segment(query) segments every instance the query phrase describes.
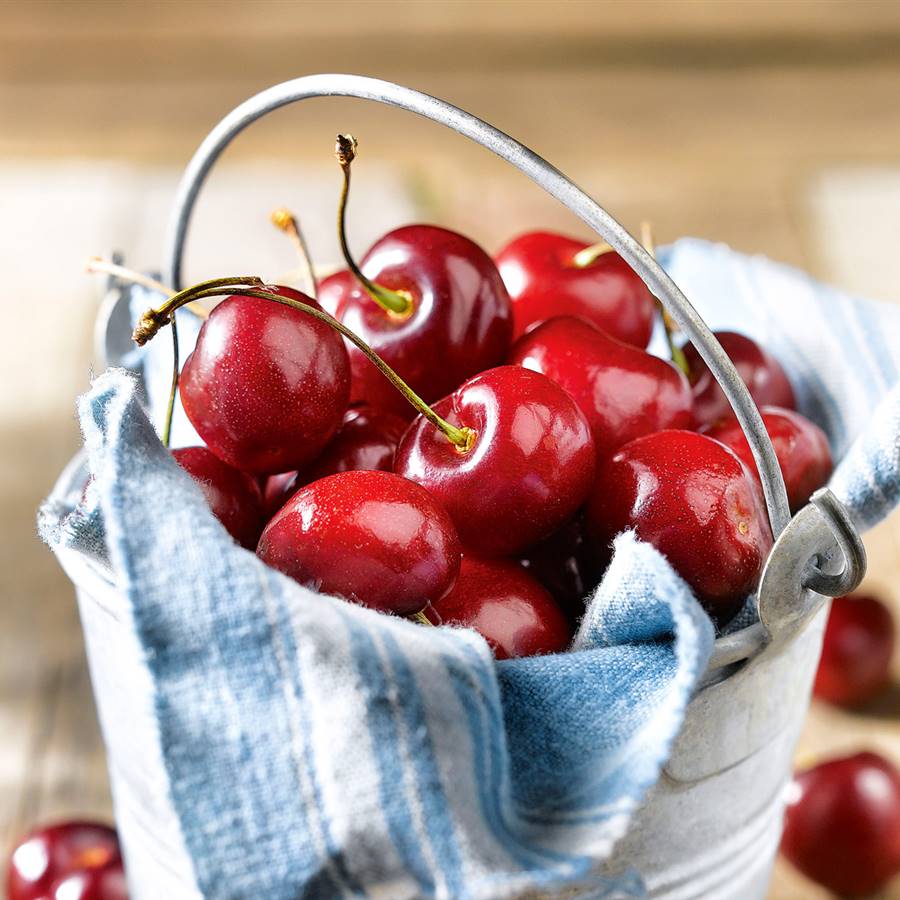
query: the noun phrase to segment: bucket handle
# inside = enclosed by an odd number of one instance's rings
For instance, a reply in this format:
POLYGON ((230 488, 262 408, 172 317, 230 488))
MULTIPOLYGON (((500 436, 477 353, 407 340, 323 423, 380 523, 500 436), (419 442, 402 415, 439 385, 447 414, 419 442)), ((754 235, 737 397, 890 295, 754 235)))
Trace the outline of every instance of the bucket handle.
MULTIPOLYGON (((167 250, 169 284, 179 290, 186 234, 199 191, 218 157, 241 131, 266 114, 294 102, 311 98, 341 96, 368 100, 402 108, 450 128, 512 164, 587 224, 630 265, 691 341, 722 388, 746 436, 760 474, 769 522, 776 540, 791 520, 784 481, 773 447, 757 407, 727 354, 686 297, 648 251, 612 216, 557 169, 522 144, 477 117, 433 96, 380 79, 348 74, 321 74, 301 77, 273 86, 251 97, 226 115, 204 139, 186 168, 178 188, 169 227, 167 250)), ((842 580, 815 569, 814 551, 803 562, 812 587, 830 592, 838 584, 858 583, 864 569, 864 558, 847 553, 844 558, 845 575, 842 580)), ((729 659, 753 655, 772 633, 773 621, 762 613, 767 597, 761 586, 760 607, 764 633, 751 640, 730 640, 729 659)), ((829 519, 828 523, 838 547, 862 546, 851 524, 851 539, 829 519)))

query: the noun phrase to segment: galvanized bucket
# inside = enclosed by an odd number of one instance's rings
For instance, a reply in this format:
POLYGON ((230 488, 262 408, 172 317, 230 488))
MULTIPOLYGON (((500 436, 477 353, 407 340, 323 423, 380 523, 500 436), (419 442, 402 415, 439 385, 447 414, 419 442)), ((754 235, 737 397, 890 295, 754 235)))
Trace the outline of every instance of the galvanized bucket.
MULTIPOLYGON (((773 449, 751 397, 725 353, 683 294, 642 246, 602 208, 553 167, 515 140, 475 117, 436 98, 384 81, 350 75, 320 75, 296 79, 266 90, 234 109, 207 137, 186 169, 176 200, 169 243, 168 283, 179 289, 184 242, 193 207, 203 181, 221 152, 249 124, 278 107, 309 97, 348 96, 399 106, 445 125, 505 158, 580 217, 629 262, 700 352, 727 395, 748 438, 762 478, 768 515, 776 541, 764 570, 758 594, 759 623, 717 641, 711 664, 693 701, 663 776, 650 794, 606 867, 611 874, 634 868, 643 876, 651 898, 763 898, 781 831, 783 789, 791 771, 791 757, 808 702, 824 625, 826 599, 854 589, 865 571, 865 555, 858 535, 841 505, 824 489, 791 520, 784 484, 773 449)), ((76 586, 99 715, 108 751, 111 782, 117 808, 129 811, 118 821, 128 861, 132 898, 199 898, 173 808, 153 787, 166 781, 155 729, 152 689, 130 621, 131 612, 106 571, 71 550, 59 551, 60 562, 76 586)), ((97 329, 106 362, 115 364, 128 345, 131 323, 121 297, 104 306, 97 329)), ((54 494, 64 498, 83 483, 84 473, 78 459, 61 476, 54 494)))

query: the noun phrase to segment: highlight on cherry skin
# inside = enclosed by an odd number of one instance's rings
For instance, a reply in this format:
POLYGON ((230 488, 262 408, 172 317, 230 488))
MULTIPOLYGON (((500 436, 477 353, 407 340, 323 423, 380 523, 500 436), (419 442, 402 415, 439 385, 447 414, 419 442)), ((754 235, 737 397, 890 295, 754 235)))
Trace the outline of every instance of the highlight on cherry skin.
POLYGON ((394 474, 378 471, 349 471, 323 478, 298 490, 265 527, 256 552, 263 561, 305 585, 384 612, 407 615, 419 612, 428 604, 440 600, 455 584, 460 564, 460 543, 452 521, 435 497, 419 485, 394 474))
POLYGON ((592 244, 546 230, 521 234, 500 250, 495 257, 501 275, 511 298, 514 324, 514 336, 518 338, 536 324, 555 316, 568 315, 580 317, 594 324, 616 339, 640 348, 646 347, 650 339, 656 312, 655 300, 646 286, 625 261, 606 244, 592 244))
POLYGON ((873 752, 861 752, 849 756, 830 759, 797 774, 789 788, 781 848, 782 854, 806 876, 840 897, 869 897, 900 872, 900 772, 887 760, 873 752))
POLYGON ((19 841, 11 852, 6 875, 6 900, 127 900, 121 852, 115 829, 100 823, 85 821, 67 821, 36 829, 19 841))

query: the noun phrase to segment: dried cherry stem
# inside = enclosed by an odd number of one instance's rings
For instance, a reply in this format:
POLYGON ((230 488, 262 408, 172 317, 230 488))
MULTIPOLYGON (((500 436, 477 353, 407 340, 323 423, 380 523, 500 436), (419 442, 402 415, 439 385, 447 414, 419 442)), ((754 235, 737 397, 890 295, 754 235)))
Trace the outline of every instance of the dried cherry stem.
POLYGON ((318 286, 307 242, 296 218, 287 208, 282 207, 275 210, 271 215, 271 222, 289 237, 296 248, 300 257, 304 269, 305 279, 310 295, 316 300, 318 296, 318 286))
MULTIPOLYGON (((675 341, 675 335, 678 331, 678 327, 661 302, 657 299, 657 304, 660 311, 671 360, 678 369, 686 376, 690 376, 690 366, 682 349, 675 341)), ((655 258, 655 247, 651 225, 649 221, 643 221, 640 227, 641 243, 650 255, 655 258)))
MULTIPOLYGON (((170 296, 176 293, 173 289, 161 282, 148 276, 99 256, 89 258, 85 269, 90 273, 100 273, 107 274, 126 282, 143 286, 151 290, 170 296)), ((204 319, 208 317, 209 311, 201 305, 194 303, 190 303, 186 305, 197 317, 204 319)))
POLYGON ((477 433, 467 426, 456 427, 441 417, 412 390, 389 365, 382 360, 364 341, 342 323, 319 308, 265 290, 237 286, 229 289, 228 285, 249 284, 262 284, 259 278, 236 277, 229 279, 217 279, 218 284, 197 285, 172 297, 158 308, 152 308, 144 313, 133 333, 133 340, 140 346, 151 340, 161 327, 172 322, 175 310, 192 299, 225 296, 245 296, 268 300, 303 312, 325 323, 355 345, 382 373, 393 384, 414 408, 444 434, 459 452, 467 452, 474 444, 477 433))
POLYGON ((412 314, 414 308, 413 299, 408 292, 391 290, 379 285, 364 275, 351 255, 346 241, 346 210, 349 196, 351 164, 355 158, 358 142, 352 135, 339 134, 336 139, 335 155, 341 167, 344 178, 338 213, 338 233, 342 254, 349 269, 370 297, 374 301, 391 316, 403 319, 412 314))
POLYGON ((613 252, 612 246, 605 242, 601 241, 585 248, 581 250, 572 257, 572 264, 577 268, 585 268, 589 266, 600 257, 608 253, 613 252))

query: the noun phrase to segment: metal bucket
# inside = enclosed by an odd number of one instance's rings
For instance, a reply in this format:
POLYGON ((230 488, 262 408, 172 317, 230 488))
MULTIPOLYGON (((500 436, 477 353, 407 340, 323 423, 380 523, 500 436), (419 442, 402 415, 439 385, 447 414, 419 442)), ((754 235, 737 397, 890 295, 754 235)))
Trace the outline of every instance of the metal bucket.
MULTIPOLYGON (((854 589, 865 571, 865 555, 859 538, 843 507, 824 489, 791 520, 781 471, 756 407, 728 357, 683 294, 647 252, 613 218, 557 170, 518 142, 469 114, 428 95, 379 80, 347 75, 320 75, 297 79, 266 90, 235 109, 207 137, 187 168, 176 199, 169 244, 168 282, 179 289, 183 248, 191 213, 202 183, 221 151, 249 124, 274 109, 311 96, 350 96, 402 107, 450 127, 511 162, 595 229, 638 273, 698 349, 728 397, 751 445, 762 479, 769 519, 776 541, 764 570, 758 594, 759 622, 718 641, 703 683, 692 701, 671 758, 606 867, 611 875, 633 868, 644 878, 649 896, 664 898, 763 898, 781 832, 783 789, 791 771, 791 758, 808 702, 824 625, 826 599, 854 589)), ((167 781, 159 749, 152 689, 132 627, 130 609, 107 573, 73 551, 60 550, 59 560, 76 586, 100 720, 108 752, 112 787, 134 900, 200 898, 172 804, 155 788, 167 781)), ((105 305, 98 329, 107 362, 118 363, 116 348, 127 348, 130 324, 120 302, 105 305)), ((85 478, 77 459, 62 475, 54 494, 65 497, 85 478)))

